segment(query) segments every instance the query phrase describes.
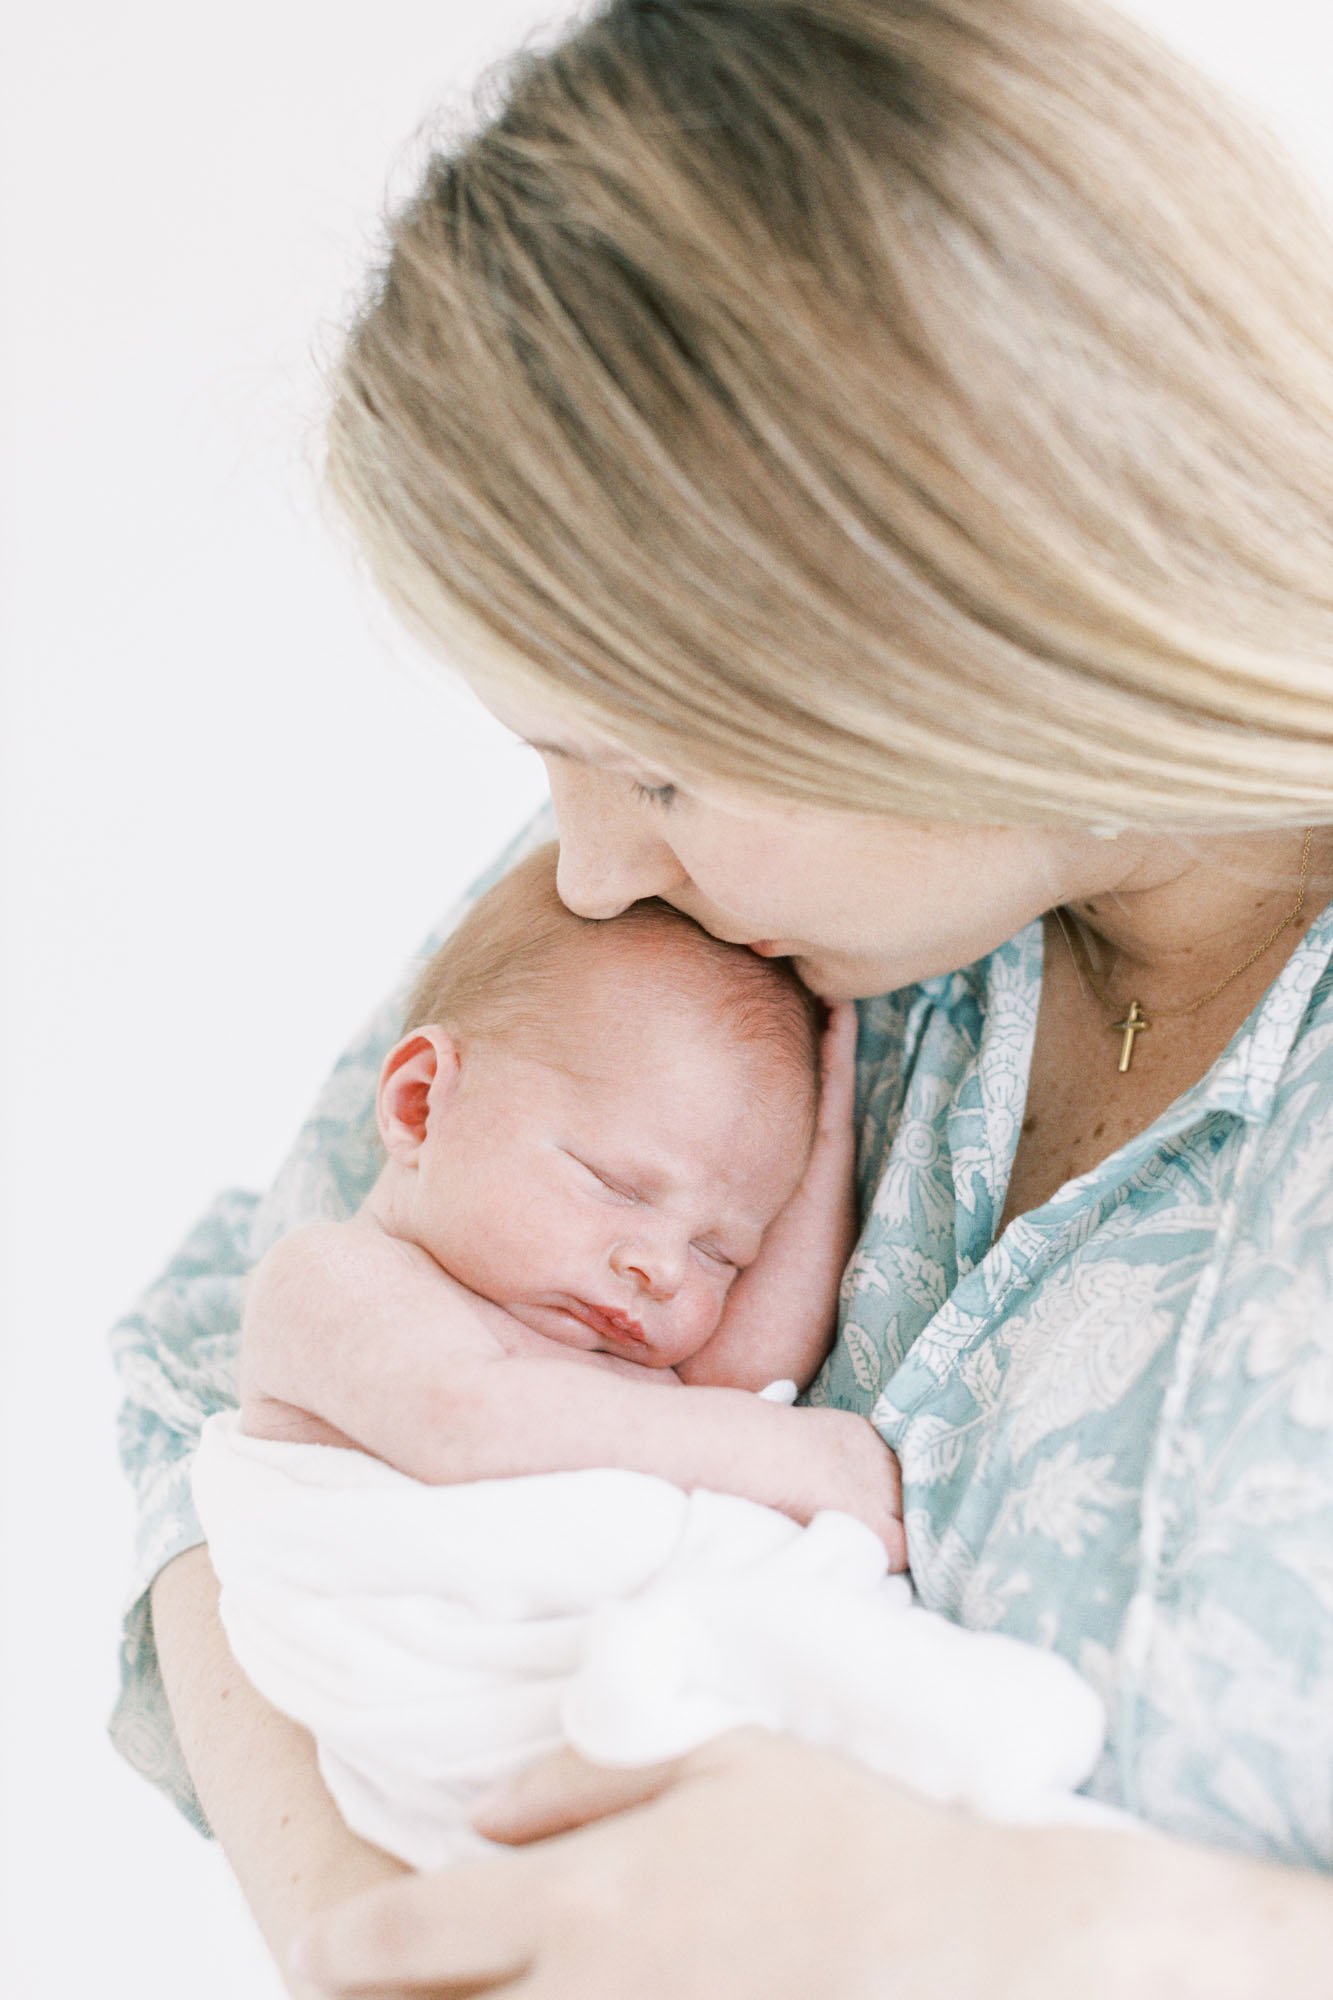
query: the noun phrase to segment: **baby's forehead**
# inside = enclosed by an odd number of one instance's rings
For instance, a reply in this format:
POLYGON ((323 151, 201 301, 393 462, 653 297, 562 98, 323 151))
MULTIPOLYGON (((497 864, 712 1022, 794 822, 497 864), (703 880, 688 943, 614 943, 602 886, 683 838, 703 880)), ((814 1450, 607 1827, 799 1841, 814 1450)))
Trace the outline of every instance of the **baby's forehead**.
POLYGON ((797 989, 772 963, 757 958, 745 949, 710 937, 689 920, 663 915, 659 921, 645 920, 642 912, 631 911, 624 917, 585 926, 577 936, 564 939, 550 962, 555 984, 575 1004, 596 1005, 603 994, 631 995, 636 1005, 724 1015, 744 1006, 754 1013, 795 1019, 802 1009, 797 989))
POLYGON ((545 1060, 556 1081, 553 1101, 561 1145, 627 1193, 651 1203, 683 1203, 698 1214, 699 1225, 718 1229, 738 1261, 749 1261, 761 1233, 789 1198, 805 1164, 813 1131, 814 1083, 792 1051, 737 1039, 733 1033, 654 1034, 651 1019, 631 1021, 623 1014, 597 1024, 589 1038, 568 1040, 545 1060))
POLYGON ((758 1083, 803 1096, 813 1087, 815 1044, 796 993, 779 988, 767 968, 722 960, 650 932, 607 941, 600 949, 566 952, 554 972, 547 1023, 554 1045, 598 1054, 598 1067, 640 1058, 646 1045, 704 1050, 752 1088, 758 1083))

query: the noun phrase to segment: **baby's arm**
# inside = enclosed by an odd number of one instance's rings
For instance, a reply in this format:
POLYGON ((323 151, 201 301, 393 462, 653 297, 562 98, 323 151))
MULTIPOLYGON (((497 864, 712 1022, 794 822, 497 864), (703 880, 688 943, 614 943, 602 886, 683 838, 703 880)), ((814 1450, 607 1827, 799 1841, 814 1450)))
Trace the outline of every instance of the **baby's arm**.
POLYGON ((399 1467, 413 1452, 413 1433, 422 1418, 410 1399, 422 1377, 440 1378, 455 1359, 470 1355, 483 1359, 500 1354, 497 1323, 508 1316, 452 1279, 427 1253, 361 1219, 301 1227, 280 1240, 253 1269, 246 1288, 240 1352, 241 1426, 248 1434, 282 1441, 354 1444, 399 1467))
POLYGON ((806 1388, 826 1356, 836 1331, 839 1284, 860 1232, 855 1187, 854 1097, 857 1014, 852 1003, 834 1004, 821 1046, 821 1085, 816 1134, 807 1170, 795 1194, 765 1232, 757 1260, 733 1283, 719 1327, 706 1344, 676 1370, 685 1383, 758 1389, 777 1379, 789 1379, 806 1388))
POLYGON ((897 1460, 866 1419, 841 1410, 786 1408, 745 1391, 723 1388, 685 1388, 680 1395, 651 1393, 648 1386, 601 1369, 571 1369, 563 1359, 520 1356, 491 1363, 469 1361, 455 1370, 439 1408, 438 1427, 424 1446, 416 1476, 440 1483, 609 1466, 657 1475, 687 1490, 703 1488, 747 1498, 782 1511, 803 1524, 823 1510, 842 1510, 862 1520, 881 1538, 895 1568, 907 1567, 897 1460))
POLYGON ((879 1534, 897 1568, 905 1565, 896 1460, 866 1420, 843 1411, 787 1409, 736 1389, 695 1388, 668 1395, 624 1372, 504 1351, 493 1328, 508 1316, 448 1278, 422 1251, 354 1223, 314 1226, 284 1239, 257 1269, 248 1300, 242 1339, 242 1422, 247 1432, 282 1439, 356 1445, 412 1476, 432 1485, 606 1466, 656 1474, 688 1490, 702 1487, 752 1498, 806 1522, 825 1508, 850 1512, 879 1534))

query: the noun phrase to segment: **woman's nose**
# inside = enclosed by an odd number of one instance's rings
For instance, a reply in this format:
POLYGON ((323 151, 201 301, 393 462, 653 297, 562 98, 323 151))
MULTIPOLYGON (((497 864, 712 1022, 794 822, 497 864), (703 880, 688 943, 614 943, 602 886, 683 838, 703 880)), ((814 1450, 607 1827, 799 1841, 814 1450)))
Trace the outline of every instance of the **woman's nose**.
POLYGON ((687 879, 670 846, 655 830, 644 824, 644 815, 625 777, 562 763, 551 769, 551 787, 559 838, 557 885, 561 900, 577 915, 601 920, 615 916, 637 900, 667 894, 687 879))

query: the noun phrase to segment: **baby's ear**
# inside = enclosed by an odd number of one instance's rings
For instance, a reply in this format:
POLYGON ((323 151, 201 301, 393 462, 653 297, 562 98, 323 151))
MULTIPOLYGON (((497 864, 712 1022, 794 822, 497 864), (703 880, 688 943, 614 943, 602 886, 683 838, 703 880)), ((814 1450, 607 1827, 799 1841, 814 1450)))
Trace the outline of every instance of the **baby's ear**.
POLYGON ((377 1121, 381 1138, 390 1158, 404 1165, 413 1166, 426 1137, 429 1117, 452 1091, 459 1067, 458 1047, 447 1031, 436 1026, 425 1026, 409 1033, 391 1050, 382 1067, 377 1096, 377 1121))

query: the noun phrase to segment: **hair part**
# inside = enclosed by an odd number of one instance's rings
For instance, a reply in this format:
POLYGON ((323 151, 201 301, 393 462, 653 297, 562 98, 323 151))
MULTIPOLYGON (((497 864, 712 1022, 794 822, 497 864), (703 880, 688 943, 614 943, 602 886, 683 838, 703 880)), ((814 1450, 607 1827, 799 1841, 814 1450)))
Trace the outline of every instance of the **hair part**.
POLYGON ((470 624, 498 643, 490 672, 676 771, 854 812, 994 823, 1231 830, 1333 820, 1333 236, 1322 204, 1251 114, 1136 23, 1094 0, 609 0, 555 47, 514 59, 495 115, 429 164, 342 356, 329 432, 329 476, 378 579, 411 622, 438 642, 470 624))
POLYGON ((645 976, 651 973, 654 994, 667 993, 696 1005, 729 1040, 764 1051, 788 1074, 804 1077, 810 1087, 812 1112, 818 1077, 821 1006, 786 961, 761 959, 743 947, 719 941, 689 917, 657 898, 636 903, 611 920, 585 919, 572 912, 561 902, 556 886, 557 845, 551 842, 527 856, 478 900, 422 970, 408 1003, 404 1033, 429 1024, 443 1026, 462 1039, 502 1040, 521 1035, 530 1045, 555 1051, 567 1007, 566 978, 571 965, 602 949, 608 975, 637 959, 645 976))

